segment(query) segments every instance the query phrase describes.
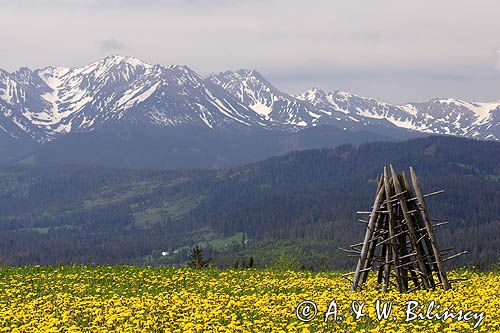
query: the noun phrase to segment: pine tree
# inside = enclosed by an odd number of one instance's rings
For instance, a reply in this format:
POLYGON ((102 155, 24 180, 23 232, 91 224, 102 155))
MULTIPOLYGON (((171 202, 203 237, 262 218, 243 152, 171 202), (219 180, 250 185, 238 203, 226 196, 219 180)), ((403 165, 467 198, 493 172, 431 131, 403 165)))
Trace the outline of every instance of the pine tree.
POLYGON ((252 255, 249 260, 248 267, 249 268, 253 268, 254 266, 254 259, 252 255))
POLYGON ((193 268, 202 268, 207 267, 208 263, 208 261, 203 258, 202 252, 201 248, 197 245, 195 245, 192 250, 192 251, 190 255, 190 261, 189 265, 193 268))

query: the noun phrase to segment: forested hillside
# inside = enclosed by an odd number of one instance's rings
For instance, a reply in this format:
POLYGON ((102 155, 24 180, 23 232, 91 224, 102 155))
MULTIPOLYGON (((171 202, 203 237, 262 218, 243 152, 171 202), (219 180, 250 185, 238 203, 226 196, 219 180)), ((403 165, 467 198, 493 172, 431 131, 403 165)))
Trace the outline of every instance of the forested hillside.
POLYGON ((500 221, 500 143, 476 141, 449 137, 429 137, 402 142, 371 143, 355 147, 348 145, 332 149, 300 151, 229 170, 187 171, 156 171, 76 167, 25 167, 5 168, 0 171, 0 259, 7 264, 106 263, 167 264, 185 262, 188 249, 197 242, 216 265, 226 266, 249 261, 251 256, 258 266, 270 265, 283 253, 297 261, 297 265, 314 268, 347 268, 355 263, 335 248, 361 240, 364 226, 357 222, 356 210, 367 210, 371 205, 375 188, 375 178, 382 170, 383 164, 392 163, 400 170, 413 166, 421 179, 424 191, 446 190, 444 194, 428 199, 431 217, 451 221, 437 231, 442 247, 454 246, 457 251, 468 250, 469 254, 453 264, 474 264, 486 267, 498 261, 500 221))
POLYGON ((32 148, 32 154, 26 153, 27 149, 22 150, 22 157, 15 158, 8 151, 15 146, 0 147, 0 152, 7 153, 0 156, 0 164, 10 165, 14 164, 35 166, 94 165, 119 168, 142 169, 210 169, 235 167, 274 156, 282 155, 293 150, 299 150, 332 147, 348 144, 356 145, 373 141, 393 141, 419 137, 423 135, 397 129, 389 129, 373 127, 371 131, 349 131, 333 126, 319 126, 297 132, 275 131, 248 131, 244 132, 228 131, 215 131, 208 129, 194 129, 187 128, 171 129, 167 132, 156 129, 141 130, 133 129, 108 130, 88 133, 70 134, 59 139, 32 148))

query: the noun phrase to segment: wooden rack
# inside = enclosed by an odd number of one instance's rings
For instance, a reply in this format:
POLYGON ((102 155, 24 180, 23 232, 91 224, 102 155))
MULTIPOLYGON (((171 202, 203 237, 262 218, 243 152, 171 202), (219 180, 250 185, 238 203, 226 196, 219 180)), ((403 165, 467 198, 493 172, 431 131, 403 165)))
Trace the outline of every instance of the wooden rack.
POLYGON ((377 178, 377 189, 374 202, 371 211, 357 213, 368 215, 367 219, 358 220, 368 226, 363 242, 351 245, 351 249, 341 249, 359 258, 355 271, 343 275, 348 276, 353 275, 351 291, 359 290, 366 281, 370 271, 378 272, 377 280, 384 292, 392 286, 400 292, 408 292, 418 289, 433 289, 440 286, 445 290, 451 289, 451 282, 448 278, 443 262, 467 253, 466 251, 444 258, 450 249, 440 251, 434 229, 448 222, 434 223, 431 219, 424 198, 444 192, 439 191, 423 195, 416 172, 410 167, 411 184, 405 173, 397 174, 390 164, 390 177, 385 166, 382 176, 377 178))

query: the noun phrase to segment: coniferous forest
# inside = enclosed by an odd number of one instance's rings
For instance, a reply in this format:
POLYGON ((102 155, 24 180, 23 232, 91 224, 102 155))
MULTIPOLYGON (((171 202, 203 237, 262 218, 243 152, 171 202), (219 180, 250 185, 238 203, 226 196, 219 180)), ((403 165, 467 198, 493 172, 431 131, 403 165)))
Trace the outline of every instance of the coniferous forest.
POLYGON ((203 255, 215 266, 261 267, 285 263, 308 269, 347 268, 355 261, 336 249, 361 241, 365 226, 357 221, 356 211, 370 209, 376 187, 375 178, 389 162, 401 170, 413 166, 418 173, 425 193, 443 189, 445 193, 427 199, 431 216, 450 222, 437 230, 438 239, 442 247, 454 247, 456 252, 466 250, 468 254, 446 264, 450 266, 471 265, 487 268, 499 261, 500 212, 500 143, 470 140, 450 137, 429 137, 402 142, 369 143, 356 147, 347 145, 332 149, 299 151, 232 169, 167 171, 161 170, 134 170, 76 166, 56 167, 5 167, 0 170, 0 262, 11 265, 79 263, 94 264, 137 264, 144 265, 185 264, 190 260, 190 250, 197 244, 203 251, 203 255))

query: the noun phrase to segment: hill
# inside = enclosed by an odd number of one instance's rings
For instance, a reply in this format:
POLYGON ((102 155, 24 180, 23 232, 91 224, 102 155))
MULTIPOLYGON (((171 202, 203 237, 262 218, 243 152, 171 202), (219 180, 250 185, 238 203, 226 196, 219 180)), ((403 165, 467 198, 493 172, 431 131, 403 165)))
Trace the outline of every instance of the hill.
POLYGON ((425 192, 444 189, 445 193, 429 200, 431 216, 451 221, 437 233, 443 247, 453 246, 458 250, 469 250, 469 255, 454 264, 472 263, 487 266, 498 261, 499 246, 500 160, 500 143, 445 137, 429 137, 402 142, 368 143, 357 147, 346 145, 333 149, 302 151, 227 170, 153 171, 87 167, 11 167, 2 169, 0 175, 0 257, 10 264, 99 263, 124 263, 147 264, 182 263, 190 246, 198 242, 216 265, 228 266, 253 256, 257 265, 271 264, 283 252, 307 267, 323 267, 346 268, 354 264, 335 248, 345 246, 361 238, 364 226, 356 221, 356 211, 370 206, 373 195, 375 178, 384 164, 392 163, 399 169, 407 169, 411 164, 420 176, 425 192))

